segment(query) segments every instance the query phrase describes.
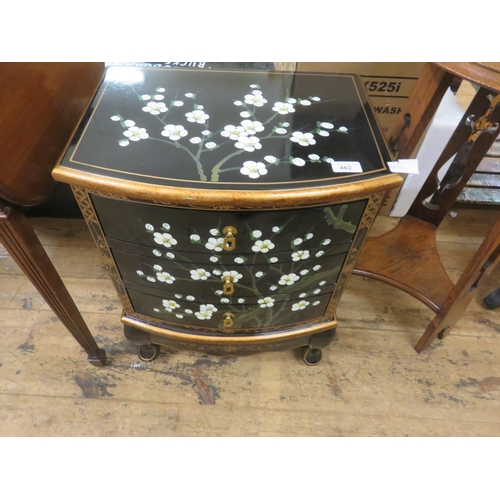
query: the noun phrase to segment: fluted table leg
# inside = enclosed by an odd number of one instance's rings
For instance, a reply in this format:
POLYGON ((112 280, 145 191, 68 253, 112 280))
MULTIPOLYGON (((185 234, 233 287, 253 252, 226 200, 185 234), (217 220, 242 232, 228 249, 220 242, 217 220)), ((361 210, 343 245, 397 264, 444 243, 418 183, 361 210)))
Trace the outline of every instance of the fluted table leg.
POLYGON ((106 356, 104 349, 100 349, 61 279, 40 242, 33 229, 24 215, 20 210, 0 200, 0 241, 28 278, 45 300, 60 320, 88 355, 88 361, 95 366, 105 366, 106 356))

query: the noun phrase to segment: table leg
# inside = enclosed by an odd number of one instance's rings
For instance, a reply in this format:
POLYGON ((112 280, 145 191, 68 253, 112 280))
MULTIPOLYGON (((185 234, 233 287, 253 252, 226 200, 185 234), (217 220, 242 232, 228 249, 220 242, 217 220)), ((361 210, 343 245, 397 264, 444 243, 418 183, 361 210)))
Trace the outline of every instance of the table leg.
POLYGON ((437 338, 442 339, 446 337, 461 317, 473 298, 482 280, 491 274, 500 260, 500 218, 496 222, 471 260, 466 269, 457 283, 453 288, 437 314, 427 327, 424 333, 415 346, 415 350, 419 352, 428 347, 432 341, 437 338))
POLYGON ((88 355, 88 361, 95 366, 105 366, 106 356, 104 349, 100 349, 88 328, 74 302, 31 226, 22 212, 18 209, 0 200, 0 241, 25 274, 49 305, 53 311, 88 355))

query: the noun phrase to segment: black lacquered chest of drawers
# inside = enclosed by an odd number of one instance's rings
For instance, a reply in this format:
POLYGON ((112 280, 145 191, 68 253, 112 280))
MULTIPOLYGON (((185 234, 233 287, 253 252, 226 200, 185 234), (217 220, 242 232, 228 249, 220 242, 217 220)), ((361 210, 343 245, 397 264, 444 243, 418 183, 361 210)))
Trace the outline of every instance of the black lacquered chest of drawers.
POLYGON ((322 349, 332 341, 337 326, 336 309, 362 245, 386 191, 401 184, 401 177, 387 169, 390 156, 358 78, 353 75, 302 74, 261 71, 203 71, 111 66, 90 108, 53 176, 58 180, 70 184, 122 302, 126 338, 139 345, 139 357, 144 360, 154 359, 162 345, 175 349, 191 349, 219 355, 239 355, 301 347, 305 363, 318 364, 322 349))

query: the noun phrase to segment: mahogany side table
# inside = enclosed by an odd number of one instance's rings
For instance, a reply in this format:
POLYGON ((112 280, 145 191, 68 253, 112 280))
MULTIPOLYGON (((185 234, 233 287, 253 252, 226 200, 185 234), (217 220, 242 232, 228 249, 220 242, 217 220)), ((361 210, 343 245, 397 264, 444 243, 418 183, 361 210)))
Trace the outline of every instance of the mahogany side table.
POLYGON ((2 110, 0 114, 0 241, 68 330, 88 355, 88 361, 95 366, 103 366, 106 359, 105 351, 100 349, 34 231, 19 207, 36 205, 47 198, 55 185, 51 172, 93 96, 104 72, 104 64, 100 63, 0 63, 0 91, 3 97, 2 110))
POLYGON ((415 346, 416 351, 420 352, 437 338, 443 339, 456 324, 471 301, 481 280, 490 274, 500 259, 500 219, 495 223, 456 284, 452 282, 442 264, 436 245, 436 231, 443 219, 452 207, 461 191, 499 134, 500 110, 500 63, 427 63, 398 122, 393 130, 390 146, 394 155, 399 158, 410 158, 447 89, 456 77, 467 80, 477 85, 479 89, 408 212, 393 230, 370 240, 364 246, 353 273, 385 282, 415 297, 436 314, 415 346), (455 155, 453 162, 440 182, 438 174, 443 165, 455 155))

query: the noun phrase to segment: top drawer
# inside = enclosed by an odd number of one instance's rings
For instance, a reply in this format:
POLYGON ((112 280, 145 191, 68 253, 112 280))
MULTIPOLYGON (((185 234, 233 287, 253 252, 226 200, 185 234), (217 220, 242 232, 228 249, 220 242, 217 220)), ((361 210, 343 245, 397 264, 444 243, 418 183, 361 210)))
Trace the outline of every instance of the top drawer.
POLYGON ((95 195, 90 195, 104 233, 109 238, 147 246, 165 251, 198 252, 204 254, 215 254, 221 259, 233 260, 235 254, 248 255, 311 251, 319 249, 323 250, 352 241, 366 204, 366 199, 327 207, 285 210, 257 211, 214 211, 171 208, 119 200, 95 195), (235 242, 233 251, 223 250, 224 230, 227 226, 235 228, 235 242))

